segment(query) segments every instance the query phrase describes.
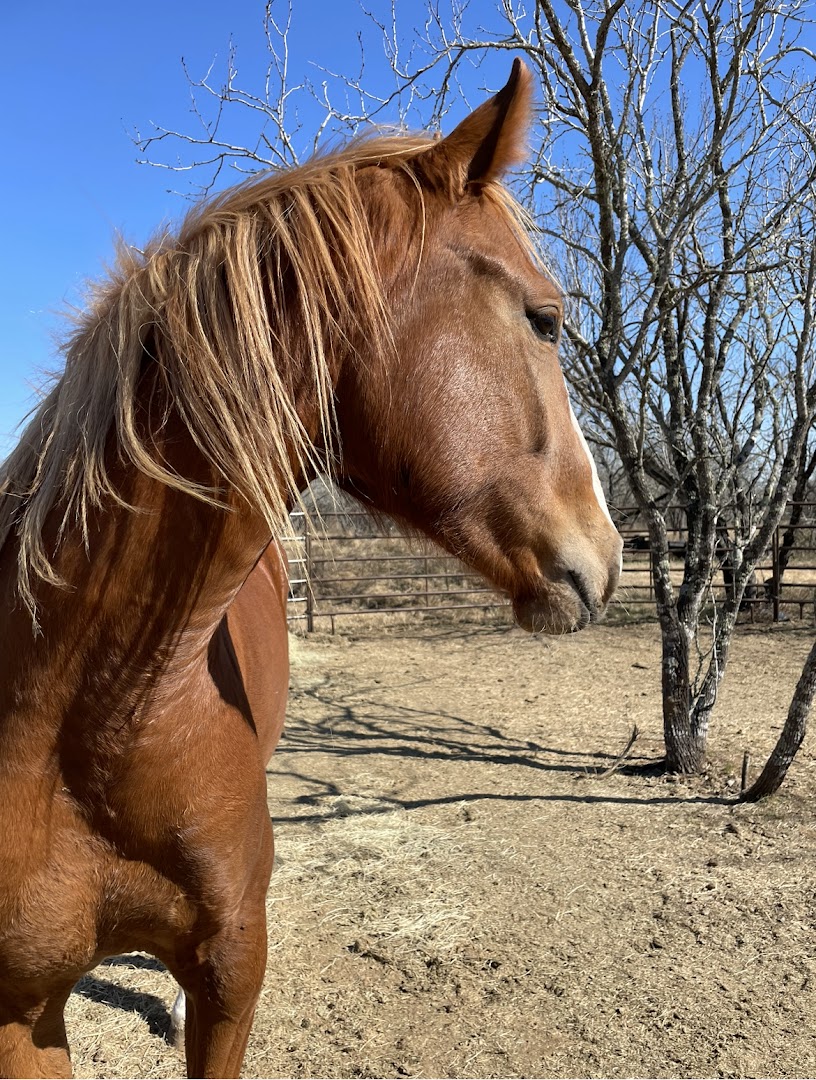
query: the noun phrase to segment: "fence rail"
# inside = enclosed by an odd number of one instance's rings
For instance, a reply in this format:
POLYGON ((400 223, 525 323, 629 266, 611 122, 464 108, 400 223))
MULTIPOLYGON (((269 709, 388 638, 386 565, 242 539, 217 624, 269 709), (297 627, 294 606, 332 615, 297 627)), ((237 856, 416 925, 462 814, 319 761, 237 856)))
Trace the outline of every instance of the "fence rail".
MULTIPOLYGON (((292 533, 285 541, 290 571, 289 621, 303 623, 310 632, 321 622, 333 626, 338 618, 378 613, 427 614, 444 611, 469 612, 509 609, 508 602, 459 561, 419 540, 409 539, 393 525, 377 523, 362 510, 333 510, 314 516, 299 511, 292 514, 292 533)), ((743 606, 752 619, 764 611, 776 621, 816 610, 816 503, 807 503, 804 521, 795 526, 795 544, 790 554, 782 540, 790 525, 779 525, 763 563, 757 567, 755 583, 747 589, 743 606)), ((654 576, 648 541, 643 529, 630 524, 619 526, 625 543, 621 584, 613 605, 631 609, 654 605, 654 576)), ((676 529, 670 542, 673 576, 678 586, 682 580, 685 539, 681 528, 676 529)), ((723 600, 728 590, 727 551, 712 586, 712 599, 723 600)), ((623 520, 631 522, 633 518, 622 511, 623 520)))

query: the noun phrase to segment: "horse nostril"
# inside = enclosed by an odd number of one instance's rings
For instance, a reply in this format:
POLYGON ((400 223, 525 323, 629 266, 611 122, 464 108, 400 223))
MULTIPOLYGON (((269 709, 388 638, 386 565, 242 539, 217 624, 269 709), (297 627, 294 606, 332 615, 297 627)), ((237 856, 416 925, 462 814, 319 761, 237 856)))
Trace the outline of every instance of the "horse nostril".
POLYGON ((569 571, 566 576, 568 581, 591 616, 596 616, 599 612, 599 605, 581 572, 575 571, 569 571))

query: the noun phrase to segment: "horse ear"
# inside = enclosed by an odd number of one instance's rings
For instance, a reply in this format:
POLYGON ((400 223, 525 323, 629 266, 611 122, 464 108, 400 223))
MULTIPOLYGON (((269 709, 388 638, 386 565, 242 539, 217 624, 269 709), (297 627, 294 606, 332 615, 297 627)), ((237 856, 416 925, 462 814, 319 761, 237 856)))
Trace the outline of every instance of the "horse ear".
POLYGON ((499 178, 508 168, 524 159, 532 102, 532 77, 530 71, 519 59, 515 59, 508 82, 496 95, 478 107, 448 135, 421 156, 420 168, 432 186, 448 191, 455 198, 464 194, 468 186, 482 184, 499 178))

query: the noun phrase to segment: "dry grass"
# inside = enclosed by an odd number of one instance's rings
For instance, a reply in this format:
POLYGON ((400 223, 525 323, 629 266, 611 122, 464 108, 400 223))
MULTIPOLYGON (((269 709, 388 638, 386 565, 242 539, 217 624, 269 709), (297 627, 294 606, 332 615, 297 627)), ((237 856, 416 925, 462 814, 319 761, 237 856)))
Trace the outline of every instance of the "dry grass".
POLYGON ((439 870, 457 865, 463 849, 454 832, 429 825, 417 825, 404 810, 389 811, 387 802, 345 794, 325 800, 327 813, 338 817, 327 820, 320 830, 295 838, 286 845, 286 862, 277 869, 272 892, 283 900, 313 904, 323 923, 333 923, 339 933, 345 933, 399 956, 417 948, 429 952, 449 952, 467 939, 467 926, 472 915, 468 890, 454 873, 448 881, 438 881, 439 870))
MULTIPOLYGON (((659 641, 654 625, 604 626, 569 639, 530 639, 513 630, 445 625, 302 639, 297 643, 289 727, 270 770, 269 791, 280 857, 269 895, 270 961, 245 1068, 245 1075, 342 1077, 805 1076, 816 1073, 816 906, 815 757, 806 743, 780 797, 754 807, 733 804, 743 748, 751 748, 757 766, 772 744, 813 632, 811 625, 739 632, 711 739, 712 769, 702 782, 670 782, 649 769, 660 752, 659 641), (641 732, 631 757, 611 776, 601 779, 636 722, 641 732)), ((69 1027, 79 1076, 182 1076, 184 1063, 160 1037, 175 988, 165 972, 119 963, 96 970, 70 1002, 69 1027)))

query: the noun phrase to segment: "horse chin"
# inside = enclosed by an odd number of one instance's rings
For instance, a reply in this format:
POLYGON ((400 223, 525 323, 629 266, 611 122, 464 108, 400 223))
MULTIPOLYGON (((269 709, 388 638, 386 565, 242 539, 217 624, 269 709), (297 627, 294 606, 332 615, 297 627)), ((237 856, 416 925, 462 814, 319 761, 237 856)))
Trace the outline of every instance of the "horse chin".
POLYGON ((571 590, 556 588, 545 594, 514 599, 513 606, 515 620, 522 629, 531 633, 544 633, 552 635, 560 635, 577 632, 585 628, 591 622, 591 612, 579 597, 571 590))

